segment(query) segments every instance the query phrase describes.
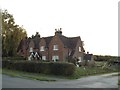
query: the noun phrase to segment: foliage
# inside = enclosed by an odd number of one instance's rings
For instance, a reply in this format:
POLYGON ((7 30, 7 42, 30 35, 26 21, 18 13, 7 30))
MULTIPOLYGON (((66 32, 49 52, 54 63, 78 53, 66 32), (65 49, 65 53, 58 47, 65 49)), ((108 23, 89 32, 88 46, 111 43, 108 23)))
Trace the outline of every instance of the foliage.
POLYGON ((105 55, 107 56, 99 55, 94 55, 94 60, 97 61, 119 61, 120 59, 120 57, 116 56, 109 56, 105 55))
POLYGON ((11 57, 16 55, 17 49, 18 46, 21 40, 22 39, 26 37, 27 36, 26 32, 24 28, 19 26, 20 25, 15 24, 15 21, 13 15, 9 14, 7 10, 3 10, 2 13, 2 53, 3 51, 2 56, 10 56, 11 57))
POLYGON ((113 70, 115 69, 104 67, 106 68, 96 67, 86 67, 82 66, 84 67, 76 67, 75 73, 71 76, 67 78, 74 79, 75 79, 87 76, 101 74, 114 72, 118 72, 118 70, 117 69, 113 70))
POLYGON ((77 59, 73 58, 68 58, 68 62, 73 63, 75 66, 77 62, 77 59))
POLYGON ((120 85, 120 80, 118 80, 118 85, 120 85))
POLYGON ((79 67, 75 67, 73 64, 69 63, 57 63, 47 62, 43 62, 27 61, 9 61, 5 60, 1 63, 3 64, 2 67, 5 68, 13 70, 28 72, 30 73, 37 74, 51 75, 64 76, 69 79, 75 79, 87 76, 101 74, 105 73, 118 72, 118 70, 113 68, 107 67, 103 67, 105 68, 94 66, 96 67, 87 67, 89 66, 83 67, 85 66, 79 67))
POLYGON ((27 59, 21 56, 17 56, 15 57, 2 57, 2 60, 25 60, 27 59))
POLYGON ((31 61, 13 61, 6 60, 2 61, 2 67, 4 68, 17 70, 29 72, 38 73, 49 74, 58 75, 69 76, 73 74, 74 74, 75 68, 75 66, 73 64, 69 63, 60 63, 46 62, 31 61))
POLYGON ((1 73, 7 75, 14 77, 21 77, 31 79, 42 81, 57 81, 54 79, 49 78, 49 76, 48 76, 44 74, 45 75, 41 74, 33 73, 28 72, 30 73, 26 72, 14 70, 4 69, 3 68, 1 73))
POLYGON ((108 68, 116 71, 119 71, 120 66, 118 62, 111 61, 113 62, 109 61, 103 61, 99 62, 101 61, 96 61, 95 64, 96 67, 100 67, 104 69, 104 68, 108 68))
POLYGON ((50 67, 51 65, 51 70, 53 71, 50 71, 56 75, 64 75, 64 76, 68 75, 68 76, 73 74, 75 70, 75 66, 71 63, 67 64, 69 63, 51 63, 50 67))

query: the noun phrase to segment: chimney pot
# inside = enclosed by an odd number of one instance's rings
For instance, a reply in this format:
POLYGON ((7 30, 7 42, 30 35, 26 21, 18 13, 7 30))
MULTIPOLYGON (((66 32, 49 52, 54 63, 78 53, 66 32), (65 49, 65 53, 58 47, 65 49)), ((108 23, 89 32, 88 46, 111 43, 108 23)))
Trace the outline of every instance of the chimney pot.
POLYGON ((60 28, 60 32, 62 29, 63 28, 60 28))
POLYGON ((57 31, 57 29, 54 30, 57 31))

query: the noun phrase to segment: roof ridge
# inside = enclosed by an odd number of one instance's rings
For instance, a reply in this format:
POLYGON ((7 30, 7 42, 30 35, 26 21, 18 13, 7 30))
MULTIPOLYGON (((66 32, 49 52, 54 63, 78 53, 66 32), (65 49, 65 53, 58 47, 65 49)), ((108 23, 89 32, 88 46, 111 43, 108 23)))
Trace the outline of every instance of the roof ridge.
POLYGON ((46 37, 41 37, 44 38, 55 37, 53 36, 50 36, 46 37))
POLYGON ((77 36, 75 37, 67 37, 70 38, 79 38, 81 36, 77 36))
POLYGON ((70 38, 79 38, 80 36, 73 37, 69 37, 62 35, 58 35, 69 39, 70 38))

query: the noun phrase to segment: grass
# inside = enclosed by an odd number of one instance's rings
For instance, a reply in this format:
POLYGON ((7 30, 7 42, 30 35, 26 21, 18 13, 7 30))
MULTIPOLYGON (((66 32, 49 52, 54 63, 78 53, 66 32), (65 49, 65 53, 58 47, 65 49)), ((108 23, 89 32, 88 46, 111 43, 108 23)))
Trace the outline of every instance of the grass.
MULTIPOLYGON (((118 80, 118 85, 120 85, 120 80, 118 80)), ((120 72, 119 71, 118 76, 120 76, 120 72)))
POLYGON ((45 81, 57 81, 55 79, 51 79, 47 76, 39 74, 32 73, 20 71, 15 70, 3 69, 2 72, 2 74, 8 75, 14 77, 19 77, 32 79, 36 80, 45 81))
POLYGON ((95 64, 98 66, 105 66, 103 65, 108 62, 104 61, 100 61, 102 62, 95 61, 95 64))
POLYGON ((2 68, 0 68, 0 74, 2 74, 2 68))
POLYGON ((120 85, 120 80, 118 80, 118 85, 120 85))
POLYGON ((94 67, 76 67, 76 69, 75 73, 71 76, 67 78, 72 79, 77 79, 83 77, 94 75, 103 74, 108 73, 117 72, 117 70, 112 70, 108 68, 94 67))

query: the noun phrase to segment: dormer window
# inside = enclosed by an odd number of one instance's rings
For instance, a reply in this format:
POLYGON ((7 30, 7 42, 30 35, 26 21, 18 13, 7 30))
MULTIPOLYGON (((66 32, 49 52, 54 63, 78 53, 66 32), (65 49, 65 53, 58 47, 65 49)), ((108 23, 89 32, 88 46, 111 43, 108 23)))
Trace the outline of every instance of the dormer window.
POLYGON ((81 47, 79 47, 79 52, 81 52, 81 47))
POLYGON ((58 45, 54 45, 53 48, 53 50, 58 50, 58 45))
POLYGON ((45 51, 45 47, 43 46, 41 46, 40 49, 40 51, 45 51))
POLYGON ((31 47, 30 46, 30 51, 28 52, 33 52, 33 48, 31 47))

